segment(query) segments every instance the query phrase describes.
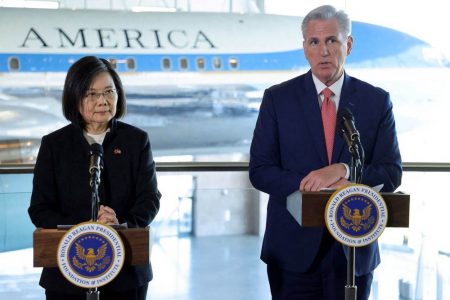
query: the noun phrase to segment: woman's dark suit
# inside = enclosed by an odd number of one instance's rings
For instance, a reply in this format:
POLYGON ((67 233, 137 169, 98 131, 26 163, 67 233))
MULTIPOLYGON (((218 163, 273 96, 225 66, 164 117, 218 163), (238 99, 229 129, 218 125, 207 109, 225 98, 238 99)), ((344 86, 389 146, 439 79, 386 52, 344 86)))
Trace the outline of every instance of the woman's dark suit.
MULTIPOLYGON (((89 145, 84 136, 82 129, 71 124, 43 137, 34 171, 33 188, 29 210, 29 214, 36 227, 53 228, 61 224, 68 224, 72 225, 91 220, 91 190, 89 185, 90 175, 88 171, 89 165, 89 145)), ((145 227, 153 220, 159 209, 161 195, 157 188, 155 166, 147 133, 135 127, 113 119, 110 128, 103 142, 103 153, 104 168, 101 175, 101 183, 99 189, 100 204, 106 205, 114 209, 119 223, 127 223, 128 227, 145 227)), ((152 278, 151 265, 124 267, 121 272, 107 287, 112 290, 128 290, 147 284, 152 278)), ((61 274, 57 268, 44 268, 41 276, 40 285, 48 290, 67 293, 84 293, 86 291, 69 283, 61 274)))

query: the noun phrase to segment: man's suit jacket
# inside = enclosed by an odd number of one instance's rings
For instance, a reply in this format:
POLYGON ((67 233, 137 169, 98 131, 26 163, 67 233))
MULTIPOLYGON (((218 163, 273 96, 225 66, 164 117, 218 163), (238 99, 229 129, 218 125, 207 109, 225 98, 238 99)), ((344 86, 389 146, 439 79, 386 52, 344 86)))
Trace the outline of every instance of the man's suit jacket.
MULTIPOLYGON (((286 270, 305 272, 311 265, 318 251, 325 228, 301 228, 286 209, 286 197, 299 189, 300 181, 311 171, 325 167, 328 163, 319 103, 311 71, 305 74, 270 88, 265 91, 254 133, 250 153, 249 177, 254 187, 270 195, 267 213, 266 229, 261 256, 262 260, 269 264, 273 263, 286 270)), ((394 191, 400 184, 402 171, 401 162, 391 102, 388 93, 369 84, 344 74, 344 81, 341 93, 339 108, 346 107, 354 114, 355 121, 365 153, 365 164, 362 183, 372 186, 384 184, 383 191, 388 192, 394 191)), ((356 275, 363 275, 373 270, 380 262, 377 242, 356 250, 356 275)), ((338 130, 341 125, 337 124, 332 157, 332 163, 342 162, 349 164, 351 158, 347 147, 338 130)))
MULTIPOLYGON (((91 220, 91 190, 89 184, 89 146, 80 127, 71 124, 43 137, 34 171, 33 188, 29 212, 32 221, 37 227, 52 228, 62 224, 72 225, 91 220)), ((145 227, 153 220, 159 209, 161 195, 158 191, 155 168, 155 163, 152 156, 150 143, 147 133, 137 128, 112 119, 110 129, 103 143, 103 154, 104 168, 101 175, 101 183, 99 187, 99 193, 100 203, 113 208, 120 223, 127 223, 128 227, 145 227)), ((108 285, 111 290, 126 290, 142 286, 152 279, 152 271, 149 265, 130 267, 124 267, 119 275, 108 285)), ((85 290, 74 286, 65 279, 57 268, 44 268, 41 277, 40 283, 45 289, 67 293, 85 293, 85 290)))

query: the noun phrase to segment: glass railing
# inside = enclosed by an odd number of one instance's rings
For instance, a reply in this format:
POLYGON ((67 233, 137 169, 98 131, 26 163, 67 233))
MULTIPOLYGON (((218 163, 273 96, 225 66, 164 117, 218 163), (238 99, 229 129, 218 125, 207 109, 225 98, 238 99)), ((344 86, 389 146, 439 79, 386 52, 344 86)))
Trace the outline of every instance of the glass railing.
MULTIPOLYGON (((159 187, 163 195, 160 212, 152 224, 152 261, 155 277, 148 289, 152 299, 223 299, 215 293, 231 294, 239 292, 239 296, 231 299, 271 299, 264 265, 259 259, 261 240, 264 232, 267 195, 253 189, 248 179, 247 163, 192 163, 157 163, 159 187), (218 276, 208 276, 212 271, 218 276)), ((450 179, 450 164, 405 163, 403 182, 398 190, 410 194, 410 228, 387 228, 379 240, 383 263, 376 270, 371 296, 371 300, 408 299, 450 299, 450 241, 447 237, 447 225, 445 220, 449 218, 450 204, 449 197, 444 190, 450 179)), ((40 269, 32 267, 32 233, 35 229, 29 220, 27 212, 31 190, 33 165, 10 165, 0 167, 0 298, 17 299, 44 299, 43 291, 38 285, 40 269)))

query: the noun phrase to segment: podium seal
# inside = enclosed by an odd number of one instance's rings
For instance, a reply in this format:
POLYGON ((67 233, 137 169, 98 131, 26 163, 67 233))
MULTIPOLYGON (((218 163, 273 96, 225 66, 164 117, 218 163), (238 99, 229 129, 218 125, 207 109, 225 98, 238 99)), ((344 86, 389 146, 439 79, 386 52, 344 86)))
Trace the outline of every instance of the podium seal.
POLYGON ((66 279, 73 284, 83 288, 94 288, 102 286, 110 282, 119 274, 124 262, 125 256, 123 243, 118 233, 112 227, 95 222, 85 222, 74 226, 67 231, 60 241, 57 251, 57 260, 59 269, 66 279))
POLYGON ((345 245, 353 247, 360 247, 368 245, 378 239, 386 227, 388 216, 387 206, 381 195, 371 188, 367 186, 359 184, 352 184, 339 189, 334 192, 328 201, 325 211, 325 223, 330 233, 336 240, 345 245))

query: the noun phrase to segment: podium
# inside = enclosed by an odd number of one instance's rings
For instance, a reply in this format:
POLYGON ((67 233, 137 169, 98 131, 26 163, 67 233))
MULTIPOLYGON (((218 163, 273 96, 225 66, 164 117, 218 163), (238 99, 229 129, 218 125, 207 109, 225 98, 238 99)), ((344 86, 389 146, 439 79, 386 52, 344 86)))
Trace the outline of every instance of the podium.
MULTIPOLYGON (((326 223, 325 214, 331 211, 327 205, 328 201, 336 206, 336 196, 330 192, 309 192, 301 193, 297 191, 287 197, 287 209, 301 227, 324 227, 326 224, 329 229, 329 223, 326 223), (328 212, 325 211, 327 208, 328 212)), ((388 211, 387 218, 386 227, 409 227, 409 218, 410 196, 403 193, 380 193, 385 203, 384 208, 388 211)), ((347 263, 347 284, 345 287, 345 300, 352 300, 357 298, 356 292, 357 288, 355 284, 355 246, 350 246, 347 263)), ((359 214, 359 209, 355 209, 358 213, 357 217, 361 220, 361 215, 359 214)), ((337 211, 334 210, 332 216, 336 216, 337 211)))
MULTIPOLYGON (((333 192, 296 192, 287 197, 287 209, 300 225, 306 227, 325 227, 325 222, 324 215, 326 205, 333 192)), ((409 220, 410 198, 409 194, 399 193, 380 193, 386 203, 388 211, 388 216, 387 227, 409 227, 409 220)))
MULTIPOLYGON (((137 228, 119 229, 117 231, 121 238, 125 249, 125 258, 124 265, 130 265, 132 266, 150 264, 150 227, 145 228, 137 228)), ((66 232, 66 230, 54 229, 47 229, 37 228, 33 234, 33 267, 58 267, 57 259, 57 251, 60 240, 66 232)))

